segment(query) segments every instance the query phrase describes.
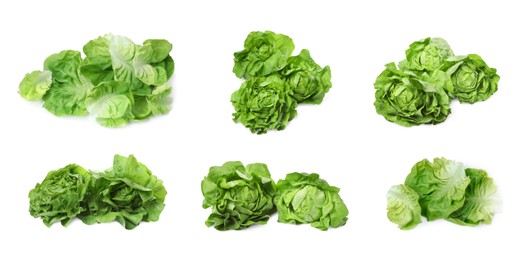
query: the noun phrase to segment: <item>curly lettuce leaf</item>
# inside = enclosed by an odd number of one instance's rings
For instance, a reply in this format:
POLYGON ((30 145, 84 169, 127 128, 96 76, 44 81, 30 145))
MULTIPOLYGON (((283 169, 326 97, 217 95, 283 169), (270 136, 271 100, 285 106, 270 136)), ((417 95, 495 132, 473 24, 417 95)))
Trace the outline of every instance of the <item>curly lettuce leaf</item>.
POLYGON ((305 223, 309 223, 314 227, 324 231, 331 227, 336 228, 345 225, 347 220, 348 209, 339 195, 339 188, 330 185, 324 180, 319 178, 319 174, 295 173, 286 174, 285 180, 279 180, 277 184, 279 195, 275 200, 279 215, 278 222, 285 223, 294 223, 298 224, 305 223))
POLYGON ((93 179, 92 175, 79 165, 71 164, 63 168, 49 172, 44 180, 36 185, 29 193, 30 205, 29 211, 32 216, 41 218, 46 226, 50 226, 55 222, 60 221, 63 226, 67 226, 76 216, 85 210, 84 200, 86 199, 87 190, 93 179))
POLYGON ((152 172, 144 165, 136 160, 134 156, 125 157, 115 154, 113 167, 105 172, 96 174, 96 180, 89 191, 92 195, 92 199, 87 203, 88 207, 88 211, 78 217, 86 224, 101 223, 114 221, 118 222, 127 229, 134 229, 142 221, 149 222, 158 221, 159 217, 165 206, 164 202, 167 192, 162 181, 152 174, 152 172))
POLYGON ((134 103, 134 99, 131 90, 124 82, 118 81, 110 81, 108 82, 104 82, 93 88, 93 89, 86 101, 89 107, 90 114, 95 115, 98 122, 103 125, 109 127, 117 127, 125 125, 134 118, 132 111, 132 107, 134 103))
POLYGON ((271 129, 282 130, 286 128, 287 123, 293 119, 297 113, 296 109, 297 104, 289 94, 289 91, 283 79, 276 75, 272 75, 267 77, 262 77, 252 78, 242 83, 240 89, 234 92, 231 97, 231 101, 236 112, 232 114, 234 122, 241 122, 245 127, 249 128, 252 133, 262 134, 271 129))
POLYGON ((328 92, 332 85, 331 81, 331 74, 329 66, 324 67, 323 69, 312 59, 308 50, 303 49, 298 56, 289 57, 286 66, 281 72, 282 75, 286 76, 286 83, 291 91, 291 95, 298 103, 315 104, 320 104, 323 100, 324 96, 328 92))
POLYGON ((450 94, 453 90, 453 86, 448 74, 440 70, 429 72, 416 72, 398 70, 394 63, 388 63, 386 68, 377 78, 374 84, 376 91, 375 96, 376 100, 374 104, 376 109, 377 113, 383 116, 389 121, 406 127, 424 124, 437 124, 445 121, 451 111, 450 107, 451 99, 450 94))
POLYGON ((291 55, 294 49, 294 44, 291 38, 285 35, 276 33, 269 31, 261 32, 255 31, 257 32, 251 32, 247 37, 244 44, 244 50, 234 53, 234 64, 233 71, 238 78, 243 78, 247 79, 251 77, 262 76, 266 76, 274 73, 286 66, 288 57, 291 55))
POLYGON ((37 70, 30 73, 27 73, 21 82, 19 86, 19 94, 25 99, 31 101, 41 100, 46 93, 50 89, 52 82, 52 75, 51 71, 46 70, 42 71, 37 70))
POLYGON ((470 182, 470 178, 465 173, 465 169, 462 163, 441 158, 435 158, 432 164, 426 159, 415 164, 412 169, 410 174, 406 177, 405 185, 414 190, 420 197, 419 201, 422 211, 422 215, 426 217, 428 221, 430 221, 441 218, 448 218, 454 212, 462 207, 465 201, 465 191, 470 182))
POLYGON ((481 223, 490 224, 493 217, 500 203, 496 195, 496 187, 492 178, 489 177, 486 171, 479 169, 467 168, 465 171, 466 175, 470 178, 470 182, 465 192, 465 202, 461 208, 451 214, 448 220, 461 225, 474 226, 481 224, 481 223))
POLYGON ((421 223, 421 208, 419 204, 419 195, 412 189, 404 185, 396 185, 391 187, 387 194, 387 216, 390 221, 398 225, 400 229, 404 230, 408 230, 413 228, 417 225, 421 223))
POLYGON ((240 230, 245 229, 255 224, 266 224, 269 218, 276 210, 273 200, 277 193, 276 183, 273 181, 266 165, 259 163, 250 164, 245 167, 241 162, 235 161, 233 162, 227 162, 220 166, 211 167, 208 174, 201 183, 201 189, 204 197, 203 208, 207 208, 211 207, 212 212, 206 221, 208 227, 212 226, 218 230, 240 230))
POLYGON ((50 88, 43 97, 45 109, 58 116, 72 115, 77 116, 85 115, 87 112, 85 100, 94 85, 86 78, 80 74, 81 54, 77 51, 66 50, 48 57, 44 63, 44 69, 52 72, 52 84, 50 88))

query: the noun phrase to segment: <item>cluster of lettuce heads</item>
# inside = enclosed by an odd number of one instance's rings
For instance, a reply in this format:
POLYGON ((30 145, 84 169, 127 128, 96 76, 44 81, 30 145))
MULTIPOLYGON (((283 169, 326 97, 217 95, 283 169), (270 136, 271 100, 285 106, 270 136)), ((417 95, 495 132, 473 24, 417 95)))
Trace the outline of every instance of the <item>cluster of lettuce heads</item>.
POLYGON ((154 176, 146 166, 136 160, 134 156, 125 157, 115 154, 113 167, 103 172, 89 172, 79 165, 71 164, 63 168, 49 172, 45 179, 29 192, 30 206, 29 212, 32 216, 42 218, 45 225, 50 226, 55 222, 59 221, 66 227, 76 216, 86 224, 101 223, 116 221, 127 229, 133 229, 143 221, 157 221, 164 207, 166 191, 161 180, 154 176))
POLYGON ((489 224, 499 204, 499 200, 496 196, 496 187, 493 181, 484 170, 464 167, 462 163, 441 158, 435 158, 433 163, 425 159, 415 164, 406 179, 404 185, 398 185, 391 187, 387 194, 387 216, 390 221, 398 225, 400 229, 412 229, 421 222, 421 214, 429 221, 444 219, 460 225, 475 226, 484 223, 489 224))
POLYGON ((379 75, 374 84, 376 91, 375 95, 376 99, 374 104, 378 114, 382 115, 389 121, 405 126, 411 126, 423 124, 437 124, 445 121, 451 111, 450 106, 452 99, 457 98, 462 103, 473 103, 486 100, 497 91, 500 77, 496 73, 496 69, 488 67, 479 55, 471 54, 464 56, 455 56, 447 42, 441 38, 427 38, 411 44, 406 52, 406 59, 400 62, 397 67, 393 62, 386 65, 386 69, 379 75))
POLYGON ((236 112, 232 114, 234 122, 240 122, 254 133, 262 134, 271 129, 283 130, 286 126, 297 114, 296 108, 298 104, 320 104, 331 87, 331 72, 328 66, 322 68, 312 59, 308 50, 303 49, 298 56, 291 56, 294 49, 294 44, 291 38, 282 34, 276 34, 270 31, 263 32, 251 32, 246 39, 244 45, 244 50, 234 53, 234 64, 233 71, 237 77, 245 79, 239 89, 232 94, 231 100, 236 112))
POLYGON ((168 97, 171 90, 168 80, 174 72, 174 63, 169 54, 172 48, 172 44, 165 40, 145 40, 142 45, 136 45, 126 37, 109 34, 90 41, 83 48, 84 60, 79 51, 67 50, 49 56, 44 62, 44 70, 27 73, 19 85, 19 94, 24 98, 30 101, 44 100, 43 106, 50 112, 58 116, 82 116, 89 113, 94 115, 100 124, 107 127, 117 127, 125 125, 131 121, 144 120, 152 116, 168 113, 170 109, 170 101, 168 97))
POLYGON ((339 195, 339 188, 331 186, 324 180, 320 179, 318 174, 296 173, 287 174, 284 180, 279 180, 277 184, 272 179, 266 164, 259 163, 249 164, 245 167, 240 161, 227 162, 221 166, 211 167, 208 174, 201 183, 201 187, 204 198, 203 208, 212 208, 212 212, 206 221, 208 227, 213 226, 218 230, 241 230, 256 224, 266 224, 272 214, 278 211, 278 221, 282 223, 293 223, 297 224, 308 223, 321 230, 326 230, 330 227, 336 228, 345 225, 347 220, 348 210, 346 206, 339 195))

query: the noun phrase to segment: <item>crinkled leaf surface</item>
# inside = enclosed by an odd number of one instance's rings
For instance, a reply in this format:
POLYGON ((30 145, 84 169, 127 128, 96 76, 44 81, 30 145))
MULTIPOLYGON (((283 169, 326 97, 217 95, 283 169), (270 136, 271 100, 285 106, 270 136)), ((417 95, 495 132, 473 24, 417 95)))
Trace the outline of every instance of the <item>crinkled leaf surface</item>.
POLYGON ((421 222, 421 208, 419 204, 419 195, 413 190, 406 186, 401 184, 391 187, 387 194, 387 216, 390 221, 398 225, 400 229, 407 230, 413 228, 421 222))

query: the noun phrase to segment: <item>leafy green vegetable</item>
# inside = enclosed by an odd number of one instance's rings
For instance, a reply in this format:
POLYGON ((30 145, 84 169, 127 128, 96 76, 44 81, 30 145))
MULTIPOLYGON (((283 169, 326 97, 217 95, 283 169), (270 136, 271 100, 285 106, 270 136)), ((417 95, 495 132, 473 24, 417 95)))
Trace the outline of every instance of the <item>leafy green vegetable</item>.
POLYGON ((78 214, 85 210, 83 203, 87 189, 92 182, 93 178, 85 169, 75 164, 71 164, 65 167, 48 173, 45 179, 29 192, 30 206, 29 211, 32 216, 41 218, 46 226, 50 226, 55 222, 60 221, 63 226, 67 226, 78 214))
POLYGON ((279 76, 274 75, 266 77, 260 77, 252 78, 242 83, 240 89, 233 93, 231 97, 231 101, 236 111, 233 115, 235 122, 240 122, 254 133, 262 134, 267 132, 267 130, 272 129, 282 130, 286 128, 287 123, 295 117, 297 113, 296 111, 297 103, 290 97, 288 88, 284 81, 279 76))
POLYGON ((398 64, 403 69, 423 71, 433 71, 441 68, 448 57, 454 56, 453 52, 448 43, 444 39, 440 38, 428 38, 412 43, 406 51, 406 60, 398 64))
POLYGON ((322 69, 311 57, 308 50, 303 49, 298 56, 290 57, 294 48, 292 39, 284 35, 267 31, 265 32, 251 32, 245 42, 245 50, 235 53, 233 72, 237 77, 246 79, 239 89, 232 94, 231 101, 236 111, 233 115, 234 122, 240 122, 250 129, 252 133, 263 134, 272 129, 279 130, 285 129, 288 122, 297 115, 296 108, 298 103, 315 104, 320 104, 332 85, 330 68, 327 66, 322 69))
POLYGON ((324 180, 319 178, 319 174, 295 173, 288 174, 284 180, 279 180, 277 186, 280 195, 275 200, 279 215, 278 221, 284 223, 311 223, 312 226, 321 230, 326 230, 330 227, 336 228, 345 225, 347 220, 348 209, 339 195, 339 188, 330 185, 324 180))
POLYGON ((273 181, 266 165, 259 163, 250 164, 245 167, 241 162, 235 161, 233 162, 227 162, 221 166, 217 166, 211 167, 208 174, 204 179, 201 184, 202 193, 204 197, 203 208, 212 208, 212 212, 206 221, 208 227, 213 226, 218 230, 239 230, 247 228, 255 224, 266 224, 271 214, 276 211, 273 200, 276 195, 277 191, 276 185, 273 181))
POLYGON ((419 204, 419 195, 412 189, 404 185, 395 185, 388 191, 387 196, 387 216, 390 221, 398 225, 400 229, 407 230, 413 228, 421 222, 421 208, 419 204))
POLYGON ((482 223, 490 224, 499 204, 499 200, 496 196, 496 187, 493 182, 493 181, 484 170, 478 169, 469 168, 465 169, 466 175, 471 179, 465 193, 465 201, 463 206, 459 209, 451 214, 448 220, 461 225, 474 226, 478 225, 482 223))
POLYGON ((286 66, 288 57, 291 55, 294 49, 294 44, 291 38, 285 35, 276 33, 269 31, 263 32, 251 32, 247 37, 244 44, 244 50, 234 53, 234 63, 233 71, 238 78, 243 78, 247 79, 251 77, 262 76, 267 76, 280 70, 286 66))
POLYGON ((44 71, 34 71, 30 73, 27 73, 22 81, 19 86, 19 94, 27 100, 32 101, 41 100, 46 93, 49 89, 52 83, 52 73, 46 70, 44 71))
POLYGON ((125 125, 131 121, 143 120, 155 115, 168 113, 170 109, 169 95, 171 91, 171 87, 167 82, 174 70, 174 62, 169 54, 173 46, 166 40, 145 40, 142 45, 136 45, 129 38, 110 34, 89 41, 83 48, 86 57, 82 60, 80 52, 67 50, 50 56, 45 60, 43 72, 36 71, 26 75, 19 87, 21 96, 29 100, 44 100, 44 107, 57 116, 70 115, 83 115, 87 113, 87 107, 90 106, 89 110, 96 113, 97 121, 101 124, 108 127, 117 127, 125 125))
POLYGON ((416 191, 420 195, 419 203, 422 209, 422 213, 429 221, 441 218, 447 218, 452 213, 463 206, 465 199, 465 190, 471 180, 466 176, 463 164, 455 161, 448 160, 444 158, 435 158, 432 164, 427 160, 423 160, 415 164, 405 181, 405 185, 416 191))
POLYGON ((446 70, 451 76, 454 87, 454 95, 458 98, 460 102, 473 103, 486 100, 496 92, 498 88, 498 83, 500 78, 496 73, 496 69, 488 67, 479 55, 474 54, 470 54, 466 56, 454 57, 450 59, 446 70))
POLYGON ((66 50, 48 57, 44 62, 44 69, 52 72, 52 76, 53 82, 49 90, 43 98, 45 108, 52 113, 58 116, 66 116, 64 115, 78 116, 85 115, 87 112, 85 101, 93 86, 91 82, 79 73, 79 69, 81 61, 81 54, 77 51, 66 50))
POLYGON ((60 221, 65 227, 77 216, 86 224, 100 223, 116 221, 127 229, 133 229, 142 221, 157 221, 164 207, 166 191, 161 180, 154 176, 146 166, 138 162, 134 156, 125 157, 115 154, 113 167, 104 172, 89 172, 80 166, 72 164, 58 170, 50 172, 41 184, 37 184, 35 188, 29 192, 30 204, 30 214, 35 217, 41 217, 44 223, 48 226, 55 222, 60 221))
POLYGON ((280 73, 286 77, 286 83, 292 91, 291 95, 298 103, 319 104, 323 101, 324 95, 328 92, 332 85, 331 80, 331 74, 329 65, 322 69, 311 57, 309 51, 305 49, 303 49, 298 56, 295 56, 288 58, 288 62, 285 68, 280 73))
POLYGON ((397 123, 404 126, 408 126, 424 124, 437 124, 443 122, 451 112, 450 107, 451 99, 448 94, 453 88, 449 75, 443 71, 437 70, 431 73, 425 72, 416 72, 398 70, 394 63, 388 63, 386 69, 378 76, 374 85, 376 90, 375 97, 376 97, 375 106, 378 114, 382 115, 389 121, 397 123))
POLYGON ((415 164, 407 177, 404 185, 393 186, 388 193, 388 219, 392 222, 399 225, 400 229, 411 229, 421 222, 420 215, 424 216, 429 221, 441 218, 460 225, 475 226, 483 223, 490 224, 492 217, 495 213, 499 202, 496 196, 496 187, 485 171, 480 169, 466 168, 461 163, 443 158, 434 158, 433 164, 425 159, 415 164))
POLYGON ((162 181, 157 178, 146 166, 138 162, 134 156, 124 157, 117 154, 114 158, 114 164, 112 168, 102 173, 96 175, 96 180, 90 190, 92 198, 88 203, 89 211, 79 216, 82 221, 87 224, 111 222, 115 220, 127 229, 133 229, 142 221, 149 222, 158 220, 161 213, 165 206, 164 201, 167 193, 162 181))

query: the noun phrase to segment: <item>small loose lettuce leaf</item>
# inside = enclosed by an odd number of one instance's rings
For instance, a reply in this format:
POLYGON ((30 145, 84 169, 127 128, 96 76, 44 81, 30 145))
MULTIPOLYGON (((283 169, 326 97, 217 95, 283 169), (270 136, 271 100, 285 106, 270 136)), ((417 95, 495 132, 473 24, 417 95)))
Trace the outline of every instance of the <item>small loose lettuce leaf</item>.
POLYGON ((498 90, 498 83, 500 79, 500 76, 496 74, 496 69, 488 67, 488 66, 479 55, 473 54, 468 54, 470 55, 459 57, 454 57, 450 59, 446 69, 447 73, 451 74, 451 78, 454 88, 454 95, 458 98, 461 103, 473 103, 486 100, 498 90))
POLYGON ((44 71, 34 71, 30 73, 27 73, 21 82, 19 86, 19 94, 25 99, 31 101, 41 100, 46 93, 49 89, 52 83, 52 75, 51 71, 46 70, 44 71))
POLYGON ((272 75, 267 77, 260 77, 252 78, 242 83, 240 89, 234 92, 231 97, 231 101, 236 111, 233 115, 234 122, 240 122, 246 127, 250 129, 252 133, 262 134, 271 129, 281 130, 285 129, 287 123, 295 117, 297 113, 296 110, 297 104, 289 94, 286 84, 278 75, 272 75))
POLYGON ((465 190, 470 182, 470 178, 466 176, 463 164, 455 161, 448 160, 444 158, 435 158, 432 164, 426 159, 415 164, 412 169, 410 174, 406 177, 405 185, 414 190, 420 197, 419 201, 422 211, 422 215, 426 217, 428 221, 430 221, 441 218, 447 218, 455 211, 461 208, 465 201, 465 190))
POLYGON ((204 197, 203 208, 212 208, 212 212, 206 221, 208 227, 213 226, 218 230, 241 230, 249 227, 255 224, 266 224, 269 218, 276 210, 273 200, 277 192, 275 183, 271 178, 270 174, 266 165, 259 163, 250 164, 245 167, 241 162, 236 161, 234 162, 227 162, 221 166, 217 166, 211 167, 208 174, 204 179, 201 184, 202 193, 204 197))
POLYGON ((289 57, 286 67, 281 72, 282 75, 286 76, 286 83, 292 92, 291 96, 299 103, 316 104, 320 104, 332 85, 331 81, 331 74, 329 66, 324 67, 323 69, 312 59, 308 50, 303 49, 298 56, 289 57))
POLYGON ((90 80, 94 85, 98 85, 102 82, 108 81, 112 81, 114 78, 114 72, 112 68, 112 61, 109 49, 109 44, 108 40, 104 37, 97 37, 99 38, 90 41, 84 45, 83 50, 86 56, 81 65, 80 70, 81 74, 90 80))
POLYGON ((83 167, 72 164, 63 168, 49 172, 43 182, 38 184, 29 192, 30 206, 30 214, 35 217, 41 217, 45 225, 50 226, 55 222, 60 221, 63 226, 67 226, 78 214, 84 211, 83 202, 87 189, 91 183, 93 178, 83 167))
POLYGON ((119 81, 110 81, 108 82, 104 82, 93 88, 91 93, 86 102, 89 106, 90 113, 96 116, 97 120, 101 125, 109 127, 117 127, 125 125, 134 118, 132 111, 132 107, 134 103, 134 99, 130 89, 126 83, 119 81))
POLYGON ((461 208, 451 214, 448 220, 461 225, 471 226, 475 226, 483 223, 490 224, 499 204, 499 200, 496 196, 496 187, 492 178, 488 177, 487 173, 483 170, 479 169, 467 168, 465 171, 467 176, 470 178, 470 183, 466 189, 465 196, 465 202, 461 208))
POLYGON ((125 157, 115 154, 113 167, 105 172, 95 174, 96 180, 89 190, 92 199, 88 201, 88 210, 78 217, 86 224, 101 223, 110 222, 115 220, 127 229, 132 229, 139 225, 141 221, 150 222, 157 221, 165 206, 164 201, 167 193, 162 181, 152 174, 152 172, 144 165, 136 160, 134 156, 125 157))
POLYGON ((80 74, 81 54, 77 51, 66 50, 48 57, 44 63, 44 69, 52 72, 52 84, 46 95, 42 98, 45 101, 43 106, 49 111, 57 116, 74 115, 76 116, 85 115, 87 112, 85 100, 94 85, 86 78, 80 74))
POLYGON ((406 70, 429 71, 433 71, 441 68, 444 64, 447 58, 454 56, 453 52, 448 43, 444 39, 440 38, 428 38, 412 43, 406 51, 406 60, 398 64, 400 68, 406 70))
POLYGON ((294 49, 294 44, 291 38, 282 34, 276 34, 270 31, 263 32, 251 32, 247 37, 244 44, 244 50, 234 53, 234 64, 233 71, 238 78, 243 78, 247 79, 251 77, 260 76, 267 76, 280 70, 286 66, 288 57, 291 55, 294 49))
POLYGON ((155 88, 151 96, 136 96, 134 99, 134 105, 132 111, 136 119, 143 119, 147 118, 151 116, 159 115, 168 113, 170 110, 170 101, 171 101, 168 97, 171 91, 171 87, 168 83, 163 85, 155 88))
POLYGON ((311 223, 312 226, 321 230, 326 230, 330 227, 336 228, 345 225, 347 220, 348 209, 339 195, 339 188, 330 185, 324 180, 319 178, 319 175, 314 173, 310 174, 304 173, 289 173, 284 180, 279 180, 277 186, 280 195, 275 200, 279 215, 278 222, 285 223, 294 223, 298 224, 305 223, 311 223))
POLYGON ((400 229, 404 230, 408 230, 413 228, 421 222, 421 208, 419 204, 419 195, 415 191, 404 185, 395 185, 388 191, 387 196, 387 216, 390 221, 398 225, 400 229))
POLYGON ((454 90, 448 74, 442 71, 438 70, 431 72, 415 72, 398 70, 394 63, 388 63, 386 68, 377 78, 374 84, 376 91, 375 95, 376 99, 374 104, 376 108, 377 113, 383 116, 389 121, 394 122, 403 126, 411 126, 423 124, 437 124, 445 121, 451 111, 450 106, 451 99, 448 93, 454 90))

